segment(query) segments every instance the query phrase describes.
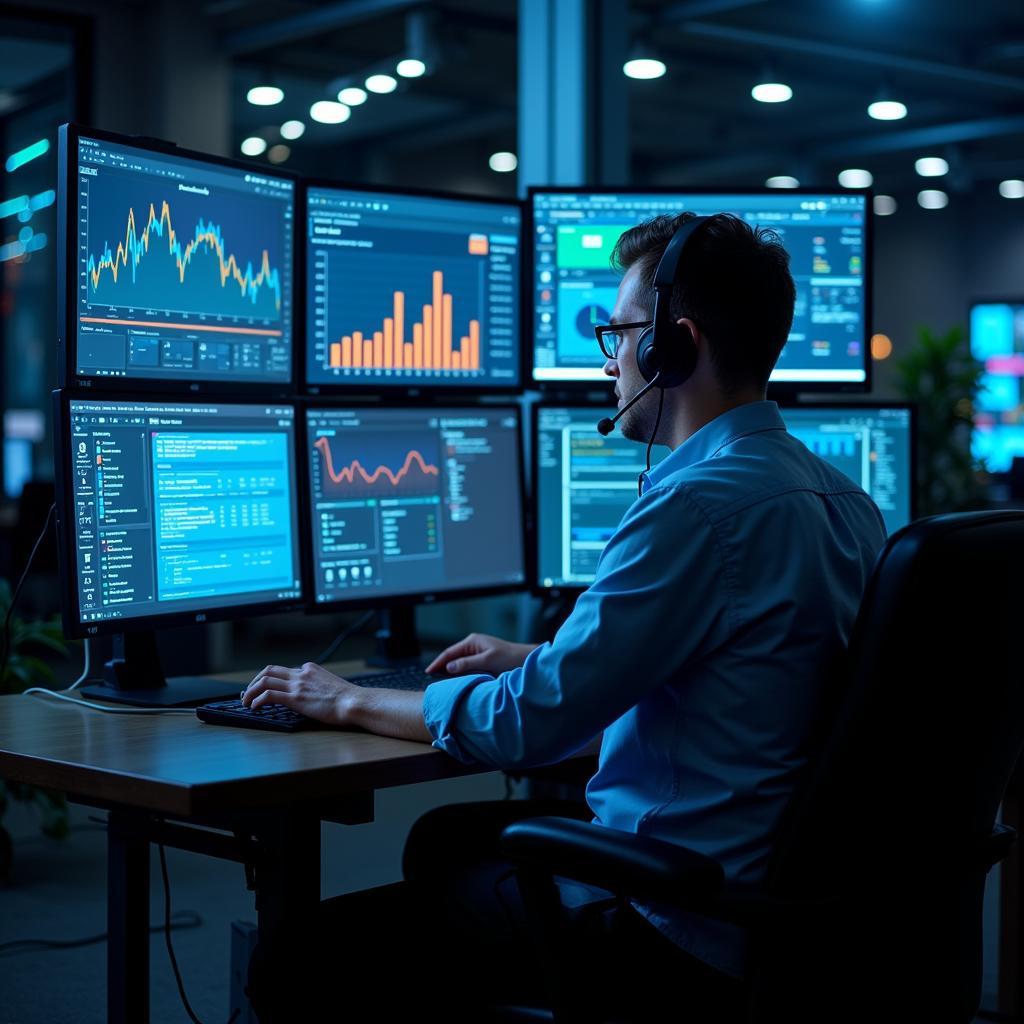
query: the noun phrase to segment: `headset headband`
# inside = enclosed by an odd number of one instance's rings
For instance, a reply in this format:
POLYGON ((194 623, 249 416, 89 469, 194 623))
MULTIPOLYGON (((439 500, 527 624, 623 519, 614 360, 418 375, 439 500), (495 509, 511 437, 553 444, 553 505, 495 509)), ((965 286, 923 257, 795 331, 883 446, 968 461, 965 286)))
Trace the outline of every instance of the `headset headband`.
POLYGON ((687 221, 676 231, 666 248, 656 270, 654 281, 654 290, 661 291, 674 286, 681 257, 686 243, 696 228, 711 218, 704 216, 698 216, 687 221))

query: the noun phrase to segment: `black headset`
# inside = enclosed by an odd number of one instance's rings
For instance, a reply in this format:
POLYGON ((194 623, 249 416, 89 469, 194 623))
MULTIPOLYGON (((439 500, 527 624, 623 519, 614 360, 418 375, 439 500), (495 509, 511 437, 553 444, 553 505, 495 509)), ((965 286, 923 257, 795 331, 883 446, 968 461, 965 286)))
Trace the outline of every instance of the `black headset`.
POLYGON ((685 245, 695 230, 710 218, 706 216, 697 216, 687 221, 678 228, 666 248, 657 267, 654 280, 655 298, 653 325, 643 331, 637 343, 636 358, 639 371, 646 382, 650 383, 660 374, 656 386, 663 389, 679 386, 693 375, 697 361, 697 345, 689 328, 674 321, 671 312, 671 300, 685 245))

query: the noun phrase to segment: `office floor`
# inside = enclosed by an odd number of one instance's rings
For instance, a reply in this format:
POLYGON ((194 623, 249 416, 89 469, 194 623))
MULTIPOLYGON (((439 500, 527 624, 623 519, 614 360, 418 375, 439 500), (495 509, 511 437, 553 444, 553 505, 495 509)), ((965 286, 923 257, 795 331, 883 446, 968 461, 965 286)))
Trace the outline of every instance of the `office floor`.
MULTIPOLYGON (((105 931, 106 867, 105 834, 84 809, 74 809, 75 832, 65 841, 57 842, 35 835, 33 820, 19 808, 6 821, 15 833, 15 862, 12 880, 0 888, 0 944, 23 938, 73 939, 105 931)), ((246 891, 241 866, 169 849, 167 856, 174 912, 193 910, 203 917, 201 926, 174 932, 174 946, 190 1002, 203 1024, 225 1024, 228 1018, 231 921, 254 919, 252 895, 246 891)), ((494 774, 391 790, 379 795, 375 824, 355 827, 325 826, 322 886, 325 896, 398 879, 401 842, 414 819, 430 806, 461 800, 500 798, 505 793, 503 776, 494 774)), ((0 956, 0 1024, 104 1024, 106 1011, 104 943, 81 948, 0 956)), ((161 932, 151 937, 151 1019, 154 1024, 189 1024, 175 986, 161 932)), ((151 923, 163 921, 163 893, 156 851, 151 862, 151 923)))
MULTIPOLYGON (((19 807, 8 813, 5 823, 16 837, 13 877, 0 887, 0 945, 23 938, 74 939, 102 933, 106 927, 106 846, 103 828, 88 818, 99 813, 73 808, 74 831, 66 841, 52 841, 37 835, 34 819, 19 807)), ((201 926, 173 932, 174 947, 189 999, 202 1024, 224 1024, 228 1020, 231 921, 255 919, 252 894, 246 891, 242 866, 169 849, 167 853, 173 912, 196 911, 203 917, 201 926)), ((390 790, 378 795, 376 821, 366 826, 324 826, 322 888, 324 896, 391 882, 400 878, 400 851, 412 821, 430 807, 461 800, 498 799, 505 795, 504 776, 491 774, 390 790)), ((103 1024, 106 1018, 106 946, 100 943, 81 948, 0 955, 0 1024, 103 1024)), ((154 1024, 189 1024, 180 1001, 161 933, 151 936, 151 1019, 154 1024)), ((151 924, 163 922, 163 893, 159 862, 155 849, 151 861, 151 924)))

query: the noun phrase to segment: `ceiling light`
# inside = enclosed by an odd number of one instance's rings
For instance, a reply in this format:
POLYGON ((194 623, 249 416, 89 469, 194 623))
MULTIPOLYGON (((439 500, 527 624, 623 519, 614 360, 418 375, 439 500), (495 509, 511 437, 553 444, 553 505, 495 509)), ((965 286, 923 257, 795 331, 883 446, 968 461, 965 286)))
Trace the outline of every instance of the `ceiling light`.
POLYGON ((272 163, 277 164, 282 163, 288 159, 291 154, 291 148, 284 144, 276 144, 270 148, 267 154, 268 160, 272 163))
POLYGON ((789 101, 794 93, 789 85, 779 82, 765 82, 757 83, 751 90, 751 96, 760 103, 779 103, 789 101))
POLYGON ((349 106, 357 106, 366 102, 367 98, 367 93, 364 89, 354 86, 350 86, 341 89, 338 94, 338 100, 343 103, 349 106))
POLYGON ((871 186, 873 182, 873 176, 869 170, 852 168, 841 171, 838 176, 838 180, 840 185, 845 188, 867 188, 871 186))
POLYGON ((907 117, 907 108, 905 104, 899 101, 885 99, 887 100, 877 100, 868 105, 867 112, 870 117, 879 120, 899 120, 907 117))
POLYGON ((1024 180, 1016 179, 1008 179, 1001 182, 998 187, 999 193, 1003 198, 1014 199, 1024 198, 1024 180))
POLYGON ((492 170, 499 173, 505 173, 513 171, 517 168, 518 164, 517 156, 514 153, 506 151, 500 151, 492 154, 489 158, 489 165, 492 170))
POLYGON ((948 205, 948 196, 944 191, 938 190, 924 190, 919 192, 917 197, 919 205, 925 209, 942 209, 948 205))
POLYGON ((325 124, 339 124, 348 120, 351 115, 350 108, 345 104, 328 100, 321 100, 312 104, 310 108, 310 116, 317 122, 325 124))
POLYGON ((941 176, 946 174, 949 170, 949 166, 946 160, 940 157, 924 157, 915 161, 915 169, 918 174, 922 176, 941 176))
POLYGON ((396 69, 397 74, 406 78, 417 78, 423 76, 426 72, 427 68, 425 62, 416 58, 406 58, 398 62, 396 69))
POLYGON ((241 151, 244 155, 252 157, 261 155, 267 150, 267 143, 263 138, 256 136, 252 136, 243 140, 241 144, 241 151))
POLYGON ((371 92, 379 94, 388 94, 396 90, 398 84, 396 79, 392 76, 387 74, 372 74, 365 81, 365 88, 371 92))
POLYGON ((250 88, 247 93, 247 99, 249 103, 258 106, 271 106, 276 105, 282 102, 284 98, 284 94, 283 90, 276 86, 264 85, 250 88))
POLYGON ((667 70, 665 63, 657 58, 645 57, 638 57, 627 60, 623 65, 623 73, 630 78, 640 80, 650 80, 659 78, 665 75, 667 70))
POLYGON ((883 216, 893 215, 897 209, 897 202, 893 196, 882 194, 874 195, 873 202, 873 210, 876 215, 883 216))
POLYGON ((299 138, 304 134, 306 127, 302 121, 296 120, 290 120, 283 123, 280 128, 280 133, 283 138, 289 140, 295 140, 299 138))
POLYGON ((795 188, 799 187, 799 181, 795 177, 786 175, 780 175, 767 178, 764 185, 769 188, 795 188))

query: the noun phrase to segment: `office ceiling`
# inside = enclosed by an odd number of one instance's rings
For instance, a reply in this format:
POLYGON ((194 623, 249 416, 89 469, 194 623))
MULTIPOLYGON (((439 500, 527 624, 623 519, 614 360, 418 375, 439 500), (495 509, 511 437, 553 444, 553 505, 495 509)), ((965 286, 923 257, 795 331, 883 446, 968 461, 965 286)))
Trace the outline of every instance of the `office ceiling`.
MULTIPOLYGON (((607 71, 621 78, 629 98, 632 168, 634 183, 758 185, 771 175, 793 175, 806 184, 833 184, 844 167, 870 169, 877 190, 904 197, 926 187, 942 187, 952 194, 995 187, 1003 178, 1024 178, 1024 4, 1019 0, 937 3, 930 0, 630 0, 632 38, 654 50, 669 68, 663 79, 627 81, 616 66, 607 71), (793 86, 792 100, 766 105, 751 99, 750 88, 767 73, 793 86), (865 111, 882 89, 909 107, 906 119, 876 122, 865 111), (923 155, 943 156, 951 168, 944 178, 927 180, 916 174, 913 161, 923 155)), ((515 0, 453 0, 417 5, 397 0, 350 0, 334 3, 209 0, 204 9, 235 61, 235 142, 255 132, 277 142, 276 125, 290 117, 305 120, 309 130, 293 144, 288 165, 308 173, 513 193, 515 176, 495 174, 486 165, 490 152, 516 149, 517 36, 515 0), (428 15, 436 56, 433 73, 403 82, 393 95, 372 97, 343 125, 325 126, 309 121, 308 106, 348 79, 358 85, 368 72, 385 68, 405 53, 408 16, 415 10, 428 15), (273 108, 255 108, 244 100, 248 86, 272 79, 286 90, 285 103, 273 108)))

